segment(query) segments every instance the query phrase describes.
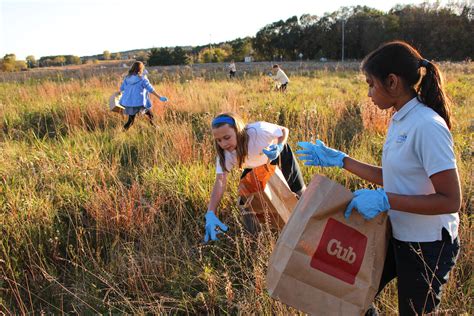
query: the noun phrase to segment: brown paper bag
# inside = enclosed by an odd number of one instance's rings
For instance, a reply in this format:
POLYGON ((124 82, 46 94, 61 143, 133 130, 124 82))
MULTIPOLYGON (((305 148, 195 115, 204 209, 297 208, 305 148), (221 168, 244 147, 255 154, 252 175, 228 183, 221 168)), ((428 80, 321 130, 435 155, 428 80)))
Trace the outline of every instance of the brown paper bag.
POLYGON ((347 221, 344 217, 344 211, 353 194, 341 185, 322 176, 315 175, 297 205, 282 232, 272 253, 267 274, 267 285, 270 296, 307 313, 318 315, 363 315, 373 300, 378 289, 388 244, 388 217, 384 212, 368 222, 355 210, 347 221))
POLYGON ((109 99, 109 107, 111 111, 121 113, 123 112, 124 108, 123 106, 119 104, 120 96, 121 98, 121 94, 120 92, 116 92, 112 94, 109 99))
MULTIPOLYGON (((245 201, 243 205, 239 199, 239 207, 243 213, 250 213, 254 214, 260 223, 264 223, 268 221, 272 227, 275 227, 280 229, 285 225, 298 201, 296 194, 291 191, 280 169, 276 166, 272 166, 272 170, 269 170, 274 173, 266 180, 264 187, 253 193, 247 194, 241 197, 245 201)), ((241 185, 239 187, 239 192, 242 193, 240 189, 241 185)))

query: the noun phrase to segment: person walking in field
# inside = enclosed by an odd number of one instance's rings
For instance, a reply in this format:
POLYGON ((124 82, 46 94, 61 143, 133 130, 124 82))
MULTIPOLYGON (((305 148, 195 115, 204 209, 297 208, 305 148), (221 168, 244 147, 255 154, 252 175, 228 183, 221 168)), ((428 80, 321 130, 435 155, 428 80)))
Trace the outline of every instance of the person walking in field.
MULTIPOLYGON (((273 165, 279 165, 291 191, 300 196, 306 188, 302 176, 301 172, 293 153, 287 142, 289 130, 285 127, 263 121, 246 124, 239 116, 233 113, 222 113, 213 119, 211 126, 217 152, 216 165, 216 178, 205 218, 205 242, 217 239, 217 228, 225 232, 228 227, 217 218, 216 211, 225 191, 228 174, 233 167, 244 168, 241 179, 254 168, 265 166, 269 162, 273 165)), ((244 226, 248 221, 244 217, 244 226)))
MULTIPOLYGON (((298 143, 304 149, 297 151, 306 165, 327 167, 338 166, 364 179, 382 187, 375 190, 365 189, 356 190, 352 200, 344 213, 347 219, 355 208, 365 219, 370 220, 382 212, 387 212, 392 226, 392 233, 379 289, 379 293, 391 279, 397 278, 399 314, 404 315, 418 315, 435 312, 440 302, 442 290, 456 262, 459 251, 458 228, 462 196, 450 129, 451 125, 450 102, 444 91, 441 74, 436 64, 423 58, 417 50, 405 42, 395 41, 383 45, 366 56, 361 67, 369 87, 368 95, 376 106, 383 110, 396 110, 391 119, 383 149, 381 167, 370 165, 359 161, 338 150, 327 147, 318 139, 315 144, 307 142, 298 143)), ((374 306, 365 315, 377 315, 374 306)))
POLYGON ((288 77, 278 64, 274 64, 272 68, 273 79, 277 82, 278 85, 277 90, 281 92, 286 92, 289 81, 288 77))
POLYGON ((234 60, 231 60, 231 61, 228 67, 229 71, 229 78, 231 79, 235 77, 236 71, 236 66, 234 60))
POLYGON ((134 123, 135 117, 142 110, 149 118, 151 124, 153 125, 153 115, 150 110, 151 106, 151 101, 148 94, 154 94, 161 102, 166 102, 167 98, 158 94, 150 83, 145 73, 145 67, 143 63, 139 61, 133 63, 127 75, 121 84, 120 91, 122 94, 119 103, 125 108, 124 113, 128 115, 128 120, 123 127, 126 131, 134 123))

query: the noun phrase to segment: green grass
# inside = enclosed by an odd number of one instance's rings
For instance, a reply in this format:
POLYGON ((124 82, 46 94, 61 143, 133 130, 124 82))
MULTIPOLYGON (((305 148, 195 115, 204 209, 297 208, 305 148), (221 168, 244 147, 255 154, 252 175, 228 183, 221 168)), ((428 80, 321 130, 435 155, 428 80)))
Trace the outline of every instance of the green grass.
MULTIPOLYGON (((246 80, 222 80, 166 81, 155 85, 157 90, 171 100, 167 105, 155 102, 157 128, 150 127, 142 117, 126 134, 120 129, 126 118, 107 111, 108 96, 119 86, 119 76, 101 76, 80 80, 63 78, 0 83, 0 233, 0 312, 13 313, 162 313, 228 313, 285 314, 297 312, 268 297, 265 288, 266 266, 278 234, 265 230, 254 239, 244 233, 236 205, 238 172, 232 172, 227 192, 221 204, 220 217, 231 229, 219 242, 203 245, 204 216, 214 179, 215 156, 208 124, 214 115, 221 111, 236 111, 250 121, 265 120, 290 127, 290 144, 295 148, 297 141, 319 138, 363 161, 379 165, 389 114, 375 110, 366 96, 367 89, 361 74, 351 70, 335 72, 312 71, 306 76, 292 76, 288 94, 273 93, 270 78, 249 76, 246 80)), ((460 237, 463 245, 457 265, 446 288, 441 308, 453 315, 472 312, 472 262, 474 242, 472 236, 472 168, 474 69, 471 65, 447 67, 447 88, 455 103, 453 133, 463 190, 460 237)), ((353 189, 370 185, 340 169, 303 168, 306 182, 317 171, 353 189)), ((393 283, 378 300, 377 305, 384 313, 396 312, 396 293, 393 283)))

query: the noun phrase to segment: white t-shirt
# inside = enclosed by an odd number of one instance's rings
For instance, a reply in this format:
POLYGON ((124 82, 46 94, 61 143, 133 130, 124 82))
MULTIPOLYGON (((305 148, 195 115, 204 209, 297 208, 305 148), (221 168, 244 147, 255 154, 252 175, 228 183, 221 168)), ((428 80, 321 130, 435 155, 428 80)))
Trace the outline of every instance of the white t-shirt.
POLYGON ((236 67, 235 63, 230 63, 228 67, 230 71, 235 72, 236 72, 236 67))
POLYGON ((274 79, 282 84, 288 83, 289 81, 289 80, 286 74, 280 69, 279 68, 276 74, 274 79))
MULTIPOLYGON (((247 124, 246 129, 249 137, 248 144, 248 155, 244 162, 243 167, 246 168, 253 168, 264 165, 268 162, 268 157, 261 151, 265 148, 273 144, 277 144, 279 136, 280 137, 284 135, 280 126, 270 123, 261 121, 247 124)), ((224 151, 226 169, 229 171, 237 164, 237 155, 235 150, 231 152, 224 151)), ((220 174, 224 173, 220 165, 220 160, 217 156, 216 163, 216 173, 220 174)))
MULTIPOLYGON (((453 140, 445 121, 437 113, 414 98, 407 103, 397 112, 392 117, 383 149, 382 164, 384 190, 388 192, 405 195, 427 195, 436 193, 429 177, 441 171, 457 168, 453 147, 453 140)), ((446 228, 453 240, 458 236, 459 217, 457 213, 437 215, 424 215, 405 212, 391 209, 388 213, 392 225, 393 237, 399 240, 410 242, 427 242, 442 240, 442 227, 446 228)))

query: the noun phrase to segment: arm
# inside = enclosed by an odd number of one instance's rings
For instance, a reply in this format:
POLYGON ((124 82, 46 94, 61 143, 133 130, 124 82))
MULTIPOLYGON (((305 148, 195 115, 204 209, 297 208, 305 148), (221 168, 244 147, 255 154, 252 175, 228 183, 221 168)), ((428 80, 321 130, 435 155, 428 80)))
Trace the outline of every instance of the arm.
POLYGON ((142 82, 144 87, 149 93, 154 95, 155 96, 160 99, 162 96, 157 93, 147 78, 144 78, 142 82))
POLYGON ((449 169, 433 174, 430 178, 436 193, 425 195, 404 195, 386 192, 380 188, 376 190, 363 189, 355 191, 353 198, 347 207, 345 213, 345 217, 348 218, 355 207, 365 219, 372 219, 380 213, 392 209, 414 214, 427 215, 437 215, 455 213, 460 209, 462 199, 458 174, 456 169, 449 169))
POLYGON ((283 135, 278 138, 278 144, 280 144, 285 145, 287 142, 289 134, 289 129, 283 126, 278 126, 281 128, 283 135))
POLYGON ((277 72, 275 76, 273 78, 274 80, 280 82, 280 81, 282 77, 280 72, 277 72))
POLYGON ((345 157, 343 160, 343 168, 352 173, 363 179, 378 185, 383 186, 383 182, 382 169, 381 167, 371 165, 361 162, 350 157, 345 157))
POLYGON ((223 173, 221 174, 216 174, 216 178, 214 186, 211 195, 210 201, 208 205, 208 210, 215 212, 216 212, 218 206, 221 200, 226 189, 227 175, 227 173, 223 173))
POLYGON ((153 90, 152 92, 149 92, 158 98, 160 99, 162 96, 155 92, 157 91, 153 90))
POLYGON ((450 169, 435 174, 430 177, 432 183, 435 190, 435 193, 427 195, 419 195, 413 196, 396 194, 387 192, 387 194, 391 208, 396 210, 423 215, 435 215, 452 213, 456 213, 460 209, 462 200, 461 191, 458 173, 456 169, 450 169))
POLYGON ((216 179, 213 190, 212 190, 210 202, 205 217, 206 221, 205 226, 205 235, 204 242, 206 243, 210 240, 214 241, 218 239, 217 234, 223 231, 227 231, 228 227, 219 220, 215 214, 215 211, 217 208, 225 190, 226 185, 227 173, 216 174, 216 179))

